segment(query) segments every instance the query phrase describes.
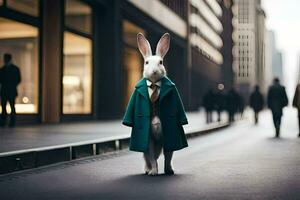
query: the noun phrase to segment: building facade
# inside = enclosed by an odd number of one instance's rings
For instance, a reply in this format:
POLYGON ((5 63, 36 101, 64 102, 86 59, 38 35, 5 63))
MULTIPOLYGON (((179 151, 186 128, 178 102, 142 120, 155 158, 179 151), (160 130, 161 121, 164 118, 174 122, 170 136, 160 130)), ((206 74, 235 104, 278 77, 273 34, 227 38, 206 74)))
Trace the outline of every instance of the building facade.
POLYGON ((279 78, 281 82, 284 82, 283 77, 283 71, 282 67, 283 65, 282 54, 278 49, 277 47, 275 34, 274 32, 269 30, 267 33, 266 60, 266 71, 267 69, 266 78, 266 90, 270 84, 271 85, 274 78, 277 77, 279 78))
POLYGON ((258 84, 261 88, 265 86, 265 42, 265 14, 261 6, 260 0, 255 0, 251 1, 245 0, 236 0, 236 9, 235 14, 236 16, 235 25, 237 29, 235 33, 236 40, 234 50, 234 63, 235 79, 237 87, 245 98, 248 99, 249 94, 254 86, 258 84))
MULTIPOLYGON (((171 47, 164 60, 168 75, 176 84, 187 110, 197 109, 199 105, 199 100, 205 85, 213 85, 222 82, 220 66, 225 62, 223 53, 230 51, 222 49, 224 41, 230 33, 222 34, 224 28, 222 23, 231 19, 229 15, 223 19, 222 13, 230 13, 230 8, 223 6, 223 1, 209 0, 113 0, 35 0, 19 1, 0 0, 0 63, 4 53, 11 53, 13 57, 13 62, 21 68, 22 81, 18 89, 19 93, 16 106, 18 115, 18 123, 53 123, 69 121, 104 119, 114 119, 122 117, 127 103, 136 83, 142 76, 143 60, 137 48, 136 35, 139 31, 146 36, 152 45, 156 44, 163 33, 167 32, 171 33, 171 47), (192 4, 197 10, 191 11, 192 4), (229 11, 223 12, 225 8, 229 11), (194 14, 192 18, 190 12, 194 14)), ((230 61, 226 61, 228 67, 230 61)))
POLYGON ((191 51, 190 74, 191 85, 190 89, 191 95, 190 103, 193 109, 196 109, 201 103, 202 96, 209 89, 216 89, 218 84, 224 84, 226 89, 231 87, 232 83, 232 34, 233 30, 232 21, 232 1, 202 0, 190 0, 189 24, 190 28, 189 38, 191 51))

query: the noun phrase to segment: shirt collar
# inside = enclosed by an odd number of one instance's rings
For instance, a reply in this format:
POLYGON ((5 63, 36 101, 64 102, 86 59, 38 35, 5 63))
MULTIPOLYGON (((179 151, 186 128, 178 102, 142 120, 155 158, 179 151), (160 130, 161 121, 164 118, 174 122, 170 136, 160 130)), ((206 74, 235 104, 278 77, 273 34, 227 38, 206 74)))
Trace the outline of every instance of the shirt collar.
MULTIPOLYGON (((147 86, 150 87, 152 83, 151 81, 147 80, 146 79, 147 86)), ((154 84, 156 85, 160 87, 161 87, 161 81, 159 81, 154 84)))

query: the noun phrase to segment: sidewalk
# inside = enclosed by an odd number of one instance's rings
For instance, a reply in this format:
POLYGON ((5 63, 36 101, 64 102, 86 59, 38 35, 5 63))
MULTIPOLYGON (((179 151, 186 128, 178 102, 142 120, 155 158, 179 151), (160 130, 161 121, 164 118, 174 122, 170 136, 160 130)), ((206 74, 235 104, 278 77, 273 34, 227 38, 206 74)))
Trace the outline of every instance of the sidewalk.
MULTIPOLYGON (((130 128, 121 124, 121 118, 120 120, 102 121, 61 124, 47 125, 24 126, 11 129, 7 128, 0 128, 0 153, 37 148, 52 146, 62 145, 70 143, 82 142, 92 140, 96 140, 100 139, 107 140, 118 137, 122 138, 130 136, 130 128)), ((210 128, 213 124, 209 125, 205 124, 205 112, 193 112, 187 113, 189 124, 184 127, 186 133, 193 132, 210 128)), ((226 114, 222 114, 222 121, 226 122, 226 114)), ((213 118, 216 119, 216 114, 213 118)))

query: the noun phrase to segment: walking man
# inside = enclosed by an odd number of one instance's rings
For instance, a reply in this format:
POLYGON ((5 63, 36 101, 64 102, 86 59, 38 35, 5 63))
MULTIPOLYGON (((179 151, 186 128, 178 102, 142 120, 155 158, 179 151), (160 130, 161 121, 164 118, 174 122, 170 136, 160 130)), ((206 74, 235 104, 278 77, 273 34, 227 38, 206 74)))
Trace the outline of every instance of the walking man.
POLYGON ((228 92, 226 96, 226 109, 228 113, 229 117, 229 123, 234 122, 234 117, 235 115, 238 111, 240 103, 239 100, 239 95, 237 91, 232 87, 228 92))
POLYGON ((212 89, 209 89, 205 95, 204 95, 202 100, 202 104, 205 109, 206 115, 206 123, 208 124, 213 122, 213 117, 212 115, 215 103, 214 105, 215 96, 214 98, 214 93, 212 89))
POLYGON ((17 87, 21 81, 21 77, 19 68, 15 65, 12 62, 12 58, 11 54, 4 54, 4 65, 0 70, 0 75, 1 93, 0 91, 1 103, 2 110, 1 117, 1 126, 5 126, 6 125, 7 117, 7 111, 6 107, 7 103, 9 103, 11 110, 9 126, 14 127, 15 126, 16 116, 15 104, 15 100, 18 94, 17 91, 17 87))
POLYGON ((267 102, 268 100, 268 106, 271 110, 272 112, 274 125, 276 130, 276 137, 279 137, 280 133, 280 129, 281 119, 283 113, 282 111, 284 107, 288 105, 288 100, 287 95, 285 89, 286 88, 281 85, 280 86, 280 82, 278 78, 275 78, 273 82, 273 85, 269 87, 267 102))
POLYGON ((218 116, 218 122, 222 121, 221 120, 221 112, 225 109, 225 105, 226 99, 224 92, 224 86, 225 85, 219 84, 217 90, 217 92, 215 94, 215 108, 217 112, 218 116))
POLYGON ((298 84, 296 88, 295 94, 293 100, 293 106, 298 109, 298 118, 299 130, 298 137, 300 137, 300 84, 298 84))
POLYGON ((259 86, 257 86, 259 85, 255 86, 255 88, 253 92, 250 96, 250 106, 253 110, 254 111, 255 123, 256 125, 258 122, 258 118, 259 112, 263 109, 264 103, 264 99, 262 94, 261 94, 259 86))

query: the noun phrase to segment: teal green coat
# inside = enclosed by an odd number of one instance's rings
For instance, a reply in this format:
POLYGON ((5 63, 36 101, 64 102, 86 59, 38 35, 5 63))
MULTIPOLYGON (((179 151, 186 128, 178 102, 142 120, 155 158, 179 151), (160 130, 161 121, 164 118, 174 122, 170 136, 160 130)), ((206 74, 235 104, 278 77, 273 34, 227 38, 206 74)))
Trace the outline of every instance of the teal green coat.
MULTIPOLYGON (((159 117, 161 121, 162 126, 163 138, 163 147, 165 151, 174 151, 179 150, 188 146, 184 131, 182 126, 188 123, 185 113, 183 105, 175 84, 165 77, 161 80, 162 82, 159 95, 159 117)), ((135 151, 142 152, 146 152, 148 149, 150 129, 150 113, 151 113, 150 109, 151 105, 148 92, 148 88, 145 77, 139 81, 136 85, 133 93, 128 104, 124 118, 122 123, 127 126, 133 127, 132 128, 130 143, 130 150, 135 151)))

